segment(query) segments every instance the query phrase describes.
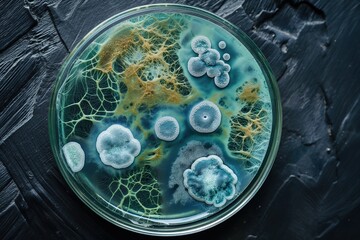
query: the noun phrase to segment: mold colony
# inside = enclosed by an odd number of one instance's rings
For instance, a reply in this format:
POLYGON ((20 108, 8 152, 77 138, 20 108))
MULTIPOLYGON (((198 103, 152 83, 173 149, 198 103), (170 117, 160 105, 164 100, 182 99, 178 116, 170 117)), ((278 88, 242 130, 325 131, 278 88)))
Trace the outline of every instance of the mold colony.
POLYGON ((189 116, 189 120, 190 124, 197 132, 202 133, 209 133, 213 132, 220 126, 221 120, 221 113, 218 107, 213 103, 209 101, 205 100, 197 104, 192 108, 190 113, 189 116))
MULTIPOLYGON (((214 78, 214 82, 217 87, 221 88, 225 88, 229 84, 230 80, 229 72, 231 68, 230 69, 230 65, 224 63, 224 61, 220 59, 220 53, 216 50, 211 48, 211 42, 207 37, 203 36, 198 36, 193 39, 191 43, 191 47, 194 52, 199 55, 196 57, 191 57, 188 62, 188 70, 191 75, 195 77, 201 77, 206 73, 209 78, 214 78)), ((226 47, 225 41, 220 41, 219 45, 222 49, 226 47)), ((229 60, 227 55, 225 60, 229 60)))
POLYGON ((91 193, 108 203, 107 207, 136 223, 167 224, 181 224, 198 220, 215 213, 235 200, 246 188, 254 177, 263 160, 267 150, 271 131, 272 118, 271 105, 266 81, 256 61, 247 49, 228 32, 197 17, 181 14, 154 13, 131 18, 105 31, 86 47, 73 62, 57 95, 60 141, 63 156, 74 177, 91 193))
POLYGON ((120 125, 114 124, 104 131, 99 134, 97 138, 96 144, 96 148, 99 154, 101 160, 105 165, 109 165, 116 169, 125 168, 129 166, 134 162, 134 158, 140 153, 141 147, 139 141, 134 138, 130 130, 120 125))
POLYGON ((154 129, 157 137, 162 140, 167 141, 171 141, 175 140, 178 136, 180 131, 179 126, 179 124, 175 118, 169 116, 165 116, 160 118, 156 121, 154 129))
POLYGON ((218 156, 214 155, 209 155, 211 156, 198 158, 192 165, 190 169, 185 170, 183 174, 184 180, 184 185, 188 190, 189 194, 195 199, 217 207, 221 207, 225 204, 227 200, 231 200, 235 194, 235 185, 238 181, 237 177, 231 169, 225 165, 222 160, 218 156))
POLYGON ((62 148, 66 161, 68 165, 73 172, 78 172, 84 167, 85 161, 85 154, 79 143, 75 142, 67 142, 62 148))

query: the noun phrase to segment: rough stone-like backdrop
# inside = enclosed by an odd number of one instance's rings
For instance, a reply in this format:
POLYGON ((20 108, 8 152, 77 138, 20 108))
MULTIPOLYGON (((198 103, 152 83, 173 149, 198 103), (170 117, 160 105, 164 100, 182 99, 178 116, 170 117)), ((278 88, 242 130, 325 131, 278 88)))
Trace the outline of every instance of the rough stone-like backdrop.
MULTIPOLYGON (((171 2, 185 4, 208 10, 228 20, 245 31, 258 45, 270 62, 279 83, 284 114, 282 141, 276 161, 266 182, 249 204, 227 221, 207 231, 186 237, 188 239, 209 239, 212 235, 222 239, 360 239, 360 233, 360 76, 360 3, 356 0, 339 1, 319 0, 269 0, 257 1, 212 0, 206 1, 180 0, 171 2)), ((148 0, 130 1, 98 0, 35 0, 0 1, 0 239, 150 239, 114 226, 95 214, 80 201, 65 183, 53 159, 48 136, 47 119, 50 95, 57 74, 64 59, 85 34, 102 21, 119 12, 140 5, 161 2, 148 0)))

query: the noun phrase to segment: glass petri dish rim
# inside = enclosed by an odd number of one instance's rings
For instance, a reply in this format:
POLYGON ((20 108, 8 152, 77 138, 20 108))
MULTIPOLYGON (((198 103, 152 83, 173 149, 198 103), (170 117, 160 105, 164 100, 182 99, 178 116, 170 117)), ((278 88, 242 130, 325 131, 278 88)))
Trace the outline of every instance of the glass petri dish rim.
POLYGON ((137 233, 156 236, 177 236, 190 234, 206 230, 219 224, 234 215, 248 203, 261 187, 269 173, 275 159, 280 144, 282 120, 282 113, 280 95, 276 80, 266 59, 254 42, 241 30, 233 24, 208 11, 195 7, 179 4, 161 4, 152 4, 135 7, 117 14, 99 24, 84 37, 64 60, 64 64, 61 68, 57 78, 50 102, 49 115, 49 131, 51 146, 56 161, 61 173, 73 191, 86 205, 100 216, 113 224, 123 228, 137 233), (182 225, 156 226, 149 227, 133 223, 126 219, 118 216, 108 208, 104 209, 98 207, 99 199, 95 197, 85 194, 86 190, 74 182, 73 174, 68 171, 66 166, 60 155, 61 148, 58 143, 58 133, 57 94, 63 83, 64 78, 76 57, 95 39, 105 31, 115 25, 132 17, 149 13, 164 12, 169 12, 187 14, 205 19, 223 28, 229 32, 243 44, 250 52, 254 57, 264 74, 268 87, 272 105, 272 114, 273 120, 269 145, 262 164, 251 182, 237 198, 225 208, 207 218, 182 225))

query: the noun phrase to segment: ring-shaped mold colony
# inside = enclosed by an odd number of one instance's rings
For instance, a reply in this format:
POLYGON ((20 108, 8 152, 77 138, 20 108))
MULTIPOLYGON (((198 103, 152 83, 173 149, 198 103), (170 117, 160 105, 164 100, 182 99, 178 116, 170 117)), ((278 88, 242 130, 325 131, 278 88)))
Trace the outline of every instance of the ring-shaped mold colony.
POLYGON ((223 58, 225 61, 229 61, 231 57, 230 58, 230 54, 226 53, 223 54, 223 58))
POLYGON ((278 144, 281 115, 275 81, 264 58, 256 47, 245 35, 230 24, 207 12, 189 7, 167 4, 134 9, 114 17, 100 25, 77 46, 62 67, 53 96, 49 120, 51 144, 59 167, 66 180, 75 192, 87 205, 101 216, 117 225, 136 232, 154 235, 176 235, 192 233, 208 228, 224 220, 237 211, 254 195, 270 169, 278 144), (195 186, 214 186, 216 174, 230 180, 219 186, 233 186, 228 188, 222 188, 218 196, 213 190, 198 192, 195 186), (176 119, 178 126, 172 121, 166 121, 170 126, 155 123, 166 116, 176 119), (200 172, 210 167, 212 161, 219 163, 210 173, 200 172), (222 165, 216 160, 196 160, 215 155, 221 159, 222 165), (194 178, 194 173, 205 174, 206 178, 194 178))
POLYGON ((221 113, 218 107, 213 103, 207 100, 204 100, 194 106, 191 110, 189 116, 189 122, 193 129, 198 132, 201 133, 209 133, 213 132, 220 126, 221 120, 221 113))
POLYGON ((226 42, 225 41, 221 41, 218 43, 218 47, 221 49, 225 49, 226 47, 226 42))
POLYGON ((155 132, 157 137, 162 140, 167 141, 171 141, 175 140, 178 136, 180 132, 180 129, 178 121, 174 118, 170 116, 165 116, 156 120, 155 127, 155 132))

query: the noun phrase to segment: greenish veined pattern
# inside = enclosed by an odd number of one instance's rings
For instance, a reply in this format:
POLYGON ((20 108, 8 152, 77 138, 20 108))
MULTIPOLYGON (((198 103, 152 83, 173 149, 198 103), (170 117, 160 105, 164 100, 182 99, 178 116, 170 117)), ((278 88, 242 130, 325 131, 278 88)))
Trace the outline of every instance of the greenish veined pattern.
POLYGON ((162 200, 160 187, 158 182, 155 177, 151 171, 151 167, 147 165, 147 166, 137 168, 121 176, 119 179, 113 180, 109 186, 109 190, 111 191, 111 195, 110 202, 114 202, 117 207, 126 211, 139 214, 140 216, 153 217, 157 217, 161 212, 161 208, 162 200))
POLYGON ((161 103, 178 104, 185 100, 192 90, 191 86, 183 74, 177 55, 177 51, 180 47, 179 42, 180 33, 185 26, 185 20, 172 15, 160 14, 156 16, 142 16, 131 20, 110 32, 106 36, 102 36, 88 46, 75 62, 68 75, 60 92, 60 106, 59 110, 66 140, 73 136, 86 137, 93 124, 113 115, 136 116, 133 127, 141 127, 140 120, 145 110, 161 103), (139 107, 142 107, 142 111, 138 111, 139 107))
POLYGON ((269 116, 269 112, 271 109, 271 103, 265 98, 260 96, 260 85, 256 82, 250 80, 236 90, 238 97, 235 99, 242 102, 241 108, 236 115, 231 116, 230 120, 231 128, 230 135, 228 141, 228 147, 230 151, 244 161, 246 169, 251 172, 256 172, 260 166, 264 155, 267 149, 267 142, 270 136, 271 130, 271 119, 269 116))

